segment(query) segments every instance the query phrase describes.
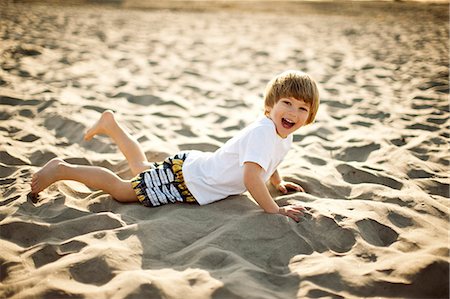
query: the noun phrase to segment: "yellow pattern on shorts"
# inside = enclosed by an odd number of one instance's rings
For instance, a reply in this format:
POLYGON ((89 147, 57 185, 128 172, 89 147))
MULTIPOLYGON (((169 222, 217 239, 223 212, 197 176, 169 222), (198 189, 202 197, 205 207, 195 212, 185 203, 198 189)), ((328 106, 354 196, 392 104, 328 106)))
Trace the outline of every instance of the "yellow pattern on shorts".
POLYGON ((185 183, 182 170, 182 166, 184 162, 183 160, 179 159, 172 159, 172 170, 175 176, 175 180, 178 184, 178 188, 181 192, 181 194, 185 200, 185 201, 189 203, 193 203, 197 201, 195 199, 189 191, 185 183))

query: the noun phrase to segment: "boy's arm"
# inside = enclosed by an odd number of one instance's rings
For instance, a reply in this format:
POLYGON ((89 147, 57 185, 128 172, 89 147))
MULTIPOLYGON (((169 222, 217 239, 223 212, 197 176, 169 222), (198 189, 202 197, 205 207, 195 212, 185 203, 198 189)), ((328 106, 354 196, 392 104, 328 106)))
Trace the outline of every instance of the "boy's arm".
POLYGON ((278 170, 275 170, 271 177, 270 178, 270 183, 275 187, 279 186, 282 181, 282 180, 279 174, 278 170))
POLYGON ((271 196, 264 181, 262 174, 263 174, 263 170, 261 166, 256 163, 250 162, 244 162, 244 183, 247 189, 256 201, 265 212, 275 214, 282 214, 291 218, 296 221, 299 221, 299 217, 303 215, 302 210, 303 212, 304 208, 300 206, 290 205, 292 206, 279 207, 275 202, 271 196))

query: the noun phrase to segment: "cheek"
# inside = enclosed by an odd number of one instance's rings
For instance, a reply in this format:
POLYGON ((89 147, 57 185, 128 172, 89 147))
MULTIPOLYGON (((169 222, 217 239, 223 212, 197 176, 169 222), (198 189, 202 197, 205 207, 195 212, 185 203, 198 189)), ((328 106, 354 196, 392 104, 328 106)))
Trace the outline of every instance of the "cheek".
POLYGON ((309 113, 307 112, 305 113, 301 113, 299 117, 299 119, 300 119, 302 123, 306 123, 307 119, 308 121, 309 113))

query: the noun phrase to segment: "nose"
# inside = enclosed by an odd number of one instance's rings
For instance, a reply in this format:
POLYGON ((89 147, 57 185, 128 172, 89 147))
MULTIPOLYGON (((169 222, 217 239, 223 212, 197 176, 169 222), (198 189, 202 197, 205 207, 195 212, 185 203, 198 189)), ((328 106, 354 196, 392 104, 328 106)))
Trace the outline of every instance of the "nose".
POLYGON ((300 113, 298 109, 296 107, 292 106, 292 108, 291 106, 288 112, 288 115, 292 117, 297 117, 300 113))

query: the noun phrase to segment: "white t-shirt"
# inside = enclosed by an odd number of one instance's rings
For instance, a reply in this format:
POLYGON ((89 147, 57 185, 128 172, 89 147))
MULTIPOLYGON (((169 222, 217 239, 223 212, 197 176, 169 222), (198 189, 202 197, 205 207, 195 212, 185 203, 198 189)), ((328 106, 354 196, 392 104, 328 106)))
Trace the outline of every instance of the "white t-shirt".
POLYGON ((240 194, 246 191, 243 178, 243 167, 245 162, 253 162, 258 164, 264 169, 264 180, 268 181, 291 147, 292 141, 292 134, 284 139, 277 134, 275 124, 268 118, 264 116, 245 128, 234 137, 229 140, 219 149, 213 153, 196 151, 190 151, 188 156, 183 165, 183 174, 185 182, 189 190, 200 205, 205 205, 232 195, 240 194))

